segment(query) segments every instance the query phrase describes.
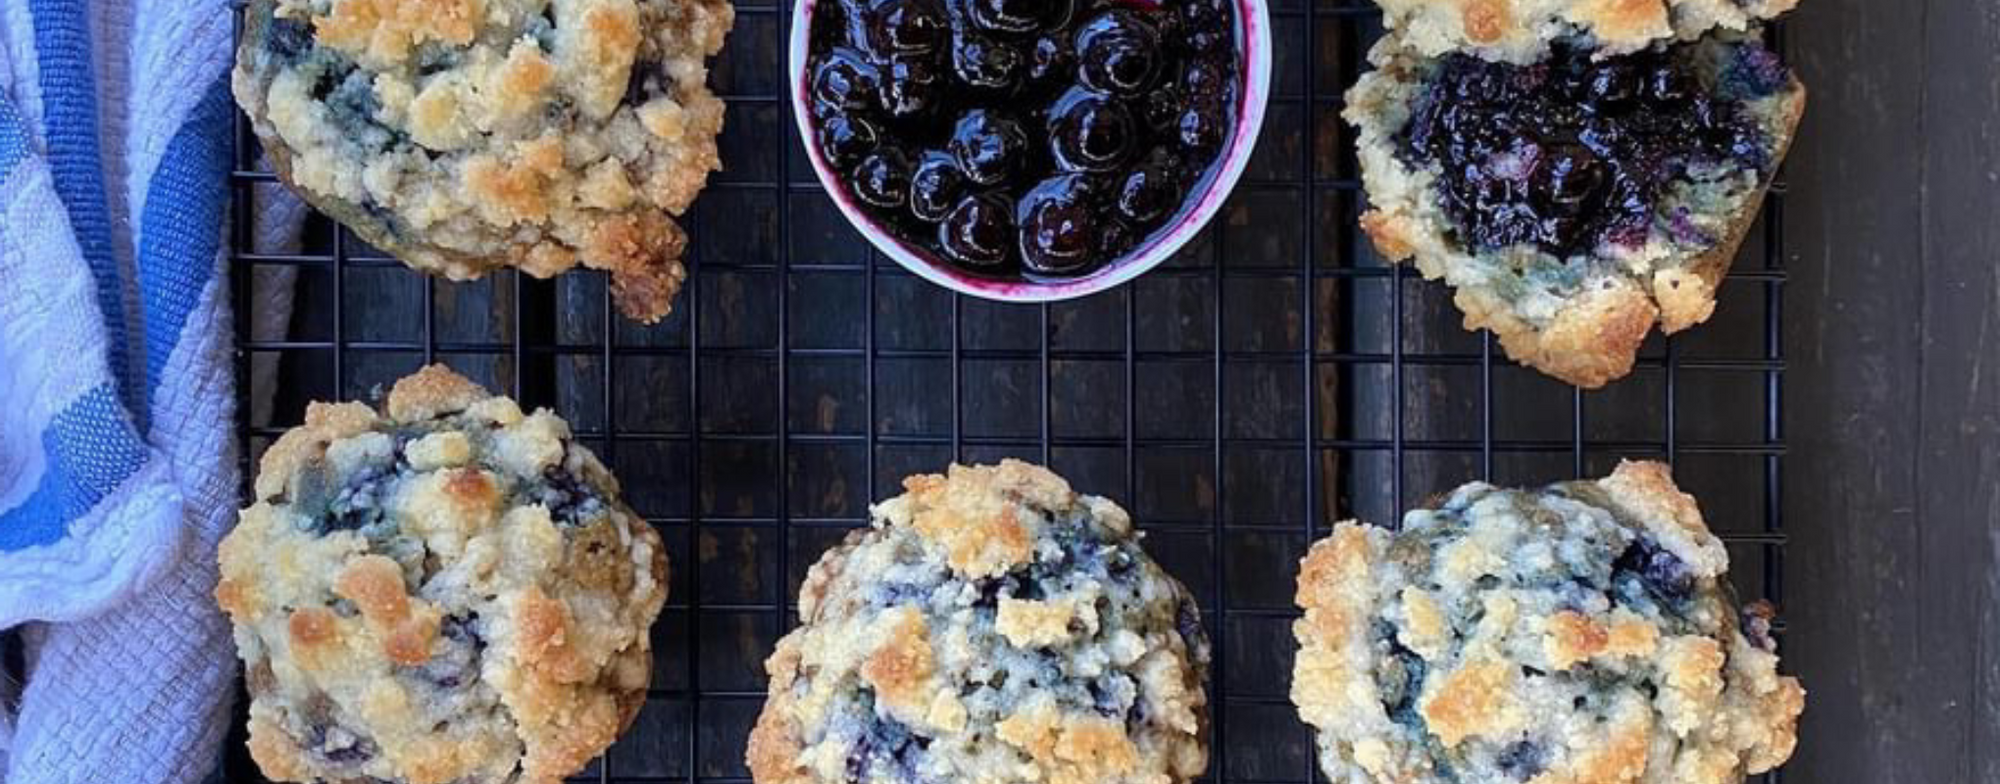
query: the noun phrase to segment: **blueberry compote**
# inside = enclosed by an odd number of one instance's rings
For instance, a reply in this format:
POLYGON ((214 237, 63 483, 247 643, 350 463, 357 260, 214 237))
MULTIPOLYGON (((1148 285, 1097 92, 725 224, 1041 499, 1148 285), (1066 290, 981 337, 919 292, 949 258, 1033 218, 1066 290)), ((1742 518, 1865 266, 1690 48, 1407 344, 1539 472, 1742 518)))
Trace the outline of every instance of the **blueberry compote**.
POLYGON ((814 15, 807 78, 818 147, 865 213, 904 240, 961 269, 992 277, 1067 278, 1088 274, 1131 250, 1182 210, 1217 160, 1233 122, 1239 86, 1232 0, 821 0, 814 15))
MULTIPOLYGON (((1400 154, 1415 164, 1438 164, 1444 204, 1464 243, 1481 252, 1527 243, 1562 258, 1595 252, 1604 243, 1631 248, 1646 241, 1661 201, 1673 181, 1718 177, 1746 170, 1762 172, 1771 165, 1768 138, 1743 102, 1782 88, 1782 78, 1755 85, 1727 84, 1701 74, 1702 43, 1663 47, 1595 61, 1589 51, 1558 45, 1544 61, 1525 66, 1491 62, 1455 52, 1440 59, 1400 138, 1400 154)), ((1754 42, 1734 44, 1733 57, 1774 67, 1775 58, 1754 42)))

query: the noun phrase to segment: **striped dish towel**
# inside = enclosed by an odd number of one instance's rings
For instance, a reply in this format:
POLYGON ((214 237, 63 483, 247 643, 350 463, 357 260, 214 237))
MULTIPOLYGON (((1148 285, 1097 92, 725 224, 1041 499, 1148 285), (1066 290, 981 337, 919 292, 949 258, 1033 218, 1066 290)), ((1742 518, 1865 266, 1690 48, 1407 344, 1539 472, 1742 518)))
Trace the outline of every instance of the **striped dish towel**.
POLYGON ((0 5, 0 628, 13 629, 24 680, 10 684, 0 735, 6 782, 200 782, 213 776, 234 689, 228 625, 211 604, 215 544, 234 518, 238 485, 225 232, 232 106, 228 91, 232 17, 226 0, 8 0, 0 5))

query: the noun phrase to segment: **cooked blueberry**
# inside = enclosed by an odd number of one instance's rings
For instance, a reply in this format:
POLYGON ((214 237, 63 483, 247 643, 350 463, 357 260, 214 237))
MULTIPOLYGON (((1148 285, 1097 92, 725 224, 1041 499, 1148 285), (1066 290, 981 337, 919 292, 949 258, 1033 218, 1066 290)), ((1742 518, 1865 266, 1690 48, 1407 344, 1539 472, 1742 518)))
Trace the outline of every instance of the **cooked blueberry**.
POLYGON ((972 267, 991 268, 1007 262, 1014 237, 1012 210, 1000 197, 988 194, 965 197, 956 204, 939 227, 939 240, 942 250, 952 259, 972 267))
POLYGON ((902 53, 925 53, 935 50, 945 38, 947 27, 939 8, 927 0, 890 0, 872 9, 874 43, 883 51, 902 53))
POLYGON ((1145 165, 1132 170, 1118 185, 1115 201, 1119 216, 1138 224, 1150 225, 1166 215, 1179 201, 1178 187, 1174 177, 1156 165, 1145 165))
POLYGON ((1068 175, 1045 181, 1022 199, 1016 217, 1020 225, 1020 248, 1023 265, 1029 272, 1054 276, 1073 275, 1086 270, 1099 260, 1095 253, 1097 246, 1096 209, 1089 198, 1088 187, 1082 175, 1068 175))
POLYGON ((273 17, 269 22, 265 32, 264 45, 267 50, 286 59, 295 59, 312 48, 313 40, 311 25, 307 20, 285 17, 273 17))
POLYGON ((823 106, 846 111, 869 109, 874 100, 880 79, 877 71, 858 51, 842 48, 835 50, 817 66, 813 74, 812 95, 823 106))
POLYGON ((1159 38, 1156 30, 1133 10, 1119 9, 1106 12, 1083 26, 1078 32, 1075 44, 1078 64, 1078 74, 1082 84, 1096 90, 1116 95, 1136 95, 1150 85, 1159 66, 1159 38))
POLYGON ((1188 104, 1185 93, 1175 84, 1161 84, 1138 98, 1138 107, 1136 113, 1149 132, 1170 137, 1176 136, 1181 114, 1187 109, 1188 104))
POLYGON ((318 534, 365 529, 382 521, 390 483, 393 479, 393 469, 387 466, 371 465, 357 470, 336 487, 330 468, 323 472, 308 472, 302 475, 300 497, 318 534), (321 503, 325 505, 315 512, 311 508, 321 503))
POLYGON ((1196 602, 1190 597, 1183 596, 1176 608, 1175 625, 1176 632, 1182 639, 1183 643, 1191 649, 1207 648, 1208 641, 1201 623, 1201 612, 1196 602))
POLYGON ((1050 33, 1037 37, 1030 49, 1027 76, 1031 83, 1043 83, 1066 77, 1074 68, 1073 50, 1067 39, 1050 33))
POLYGON ((814 23, 809 32, 809 51, 816 55, 838 46, 852 45, 854 38, 849 34, 853 31, 851 14, 855 3, 851 0, 836 0, 832 2, 822 2, 815 5, 814 23))
POLYGON ((1613 571, 1636 574, 1648 591, 1663 601, 1674 602, 1684 601, 1692 594, 1696 578, 1682 559, 1661 547, 1651 539, 1642 537, 1634 541, 1614 562, 1613 571))
POLYGON ((437 641, 433 643, 431 658, 416 667, 416 673, 423 681, 440 690, 455 690, 465 686, 477 678, 480 660, 487 643, 475 630, 476 614, 446 616, 440 623, 437 641))
POLYGON ((952 56, 954 69, 959 78, 970 86, 995 90, 1006 90, 1015 85, 1025 68, 1024 56, 1020 50, 1004 42, 974 33, 968 33, 958 37, 953 46, 952 56))
POLYGON ((980 185, 994 185, 1011 176, 1021 164, 1028 145, 1026 132, 1018 121, 1003 112, 977 109, 968 113, 956 124, 948 147, 969 180, 980 185))
POLYGON ((963 0, 969 7, 974 23, 989 31, 1007 33, 1022 33, 1031 31, 1054 20, 1058 11, 1067 11, 1056 6, 1068 6, 1067 0, 1052 2, 1048 0, 963 0))
POLYGON ((1626 69, 1608 65, 1599 69, 1589 77, 1586 97, 1588 106, 1595 109, 1608 110, 1622 107, 1634 98, 1637 93, 1636 77, 1626 69))
POLYGON ((881 84, 881 103, 890 114, 900 119, 922 114, 937 103, 937 97, 942 86, 940 77, 931 61, 919 56, 893 55, 890 60, 886 78, 881 84))
POLYGON ((815 38, 815 52, 834 46, 845 46, 865 49, 869 55, 881 54, 876 47, 875 33, 870 24, 870 10, 875 0, 834 0, 817 4, 818 14, 827 24, 816 24, 813 31, 815 38), (823 42, 820 34, 826 32, 823 42))
POLYGON ((1229 78, 1222 68, 1214 62, 1202 60, 1189 62, 1181 75, 1181 86, 1191 97, 1211 101, 1218 101, 1225 97, 1230 88, 1229 78))
POLYGON ((852 115, 836 114, 822 120, 818 133, 820 145, 830 163, 841 168, 854 163, 877 146, 877 134, 873 125, 866 120, 852 115))
POLYGON ((904 582, 878 583, 872 592, 872 601, 876 604, 884 606, 895 606, 912 604, 920 602, 930 595, 932 589, 924 585, 904 582))
POLYGON ((1645 86, 1647 99, 1664 103, 1684 100, 1691 92, 1686 75, 1681 66, 1673 63, 1664 63, 1655 67, 1646 77, 1645 86))
POLYGON ((1233 24, 1226 4, 1231 0, 1185 0, 1177 6, 1180 26, 1184 33, 1184 45, 1195 52, 1204 53, 1218 53, 1228 48, 1233 38, 1233 24))
POLYGON ((544 471, 539 484, 529 484, 526 489, 530 502, 538 504, 548 510, 552 519, 559 524, 572 525, 604 513, 608 507, 596 488, 581 478, 558 466, 552 466, 544 471))
POLYGON ((375 757, 378 752, 376 743, 341 726, 329 726, 313 725, 310 730, 305 746, 311 753, 330 765, 343 767, 361 764, 375 757))
POLYGON ((1106 171, 1117 167, 1127 159, 1133 150, 1139 131, 1130 113, 1122 103, 1079 89, 1073 89, 1062 97, 1050 111, 1051 147, 1059 166, 1070 171, 1106 171))
POLYGON ((1096 251, 1099 258, 1105 261, 1120 258, 1137 245, 1141 233, 1123 220, 1111 218, 1101 220, 1096 251))
POLYGON ((846 761, 846 781, 878 781, 882 780, 919 781, 916 772, 923 754, 930 742, 928 738, 914 734, 904 725, 891 719, 877 716, 870 724, 865 733, 856 743, 853 752, 846 761))
POLYGON ((477 632, 475 625, 478 616, 474 613, 448 616, 440 622, 439 636, 447 640, 484 646, 483 640, 477 632))
POLYGON ((1181 143, 1191 150, 1207 152, 1218 148, 1225 135, 1225 119, 1219 109, 1211 107, 1193 107, 1183 112, 1179 118, 1177 128, 1181 143))
POLYGON ((1121 717, 1137 703, 1138 689, 1131 677, 1123 674, 1108 674, 1088 682, 1086 688, 1092 700, 1092 707, 1099 714, 1108 717, 1121 717))
POLYGON ((920 220, 926 222, 941 222, 965 192, 965 177, 952 156, 942 152, 932 151, 925 153, 912 178, 909 197, 911 211, 920 220))
POLYGON ((1585 148, 1571 145, 1552 149, 1540 163, 1537 172, 1546 198, 1555 204, 1580 205, 1596 194, 1603 184, 1604 172, 1595 155, 1585 148))
POLYGON ((855 195, 867 204, 886 209, 896 209, 902 207, 908 198, 910 182, 910 164, 906 155, 896 150, 884 148, 868 155, 854 169, 851 179, 855 195))
POLYGON ((1528 781, 1541 773, 1546 767, 1546 749, 1539 744, 1529 741, 1520 741, 1508 745, 1499 752, 1496 758, 1496 763, 1502 773, 1517 781, 1528 781))

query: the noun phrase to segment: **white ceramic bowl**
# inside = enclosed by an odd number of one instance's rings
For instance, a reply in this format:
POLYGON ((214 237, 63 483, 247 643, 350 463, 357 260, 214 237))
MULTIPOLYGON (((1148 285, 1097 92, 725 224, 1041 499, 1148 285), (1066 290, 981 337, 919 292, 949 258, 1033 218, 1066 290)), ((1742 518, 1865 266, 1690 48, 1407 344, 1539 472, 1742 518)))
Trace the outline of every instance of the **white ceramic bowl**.
POLYGON ((817 146, 809 97, 808 45, 815 4, 835 0, 796 0, 793 12, 787 70, 796 127, 819 180, 846 218, 869 242, 905 268, 934 283, 959 292, 991 300, 1015 302, 1046 302, 1077 298, 1112 288, 1157 266, 1193 238, 1218 211, 1246 167, 1257 140, 1269 98, 1271 63, 1271 41, 1266 0, 1236 0, 1238 25, 1235 33, 1243 81, 1234 126, 1216 170, 1202 181, 1207 186, 1191 209, 1183 209, 1170 224, 1152 232, 1139 246, 1084 277, 1048 282, 989 278, 966 272, 900 240, 861 209, 817 146))

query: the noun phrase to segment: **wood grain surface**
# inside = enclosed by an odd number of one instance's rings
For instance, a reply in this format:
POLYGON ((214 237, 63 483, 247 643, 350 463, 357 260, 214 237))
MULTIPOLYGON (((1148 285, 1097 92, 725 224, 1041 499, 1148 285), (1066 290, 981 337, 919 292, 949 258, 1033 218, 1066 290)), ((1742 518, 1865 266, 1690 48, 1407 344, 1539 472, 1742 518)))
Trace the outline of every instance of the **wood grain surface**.
MULTIPOLYGON (((873 255, 810 182, 778 92, 784 4, 745 7, 712 79, 732 99, 721 174, 687 217, 697 271, 667 322, 646 329, 607 316, 601 276, 428 284, 391 261, 302 266, 288 347, 279 365, 270 426, 296 424, 307 400, 363 397, 430 357, 565 416, 620 474, 629 501, 661 527, 676 567, 671 604, 656 628, 656 691, 633 730, 580 780, 609 782, 741 777, 742 737, 761 702, 761 660, 791 620, 788 604, 806 567, 906 474, 1009 455, 1048 461, 1081 488, 1119 499, 1149 531, 1147 546, 1198 594, 1218 648, 1216 780, 1313 781, 1309 736, 1285 700, 1292 565, 1313 535, 1350 516, 1386 523, 1427 496, 1473 478, 1522 485, 1606 472, 1620 457, 1675 457, 1676 474, 1729 541, 1738 592, 1781 601, 1786 665, 1810 690, 1799 750, 1781 777, 1788 782, 2000 783, 2000 274, 2000 0, 1806 0, 1786 25, 1787 48, 1813 93, 1785 178, 1789 187, 1746 242, 1714 320, 1672 341, 1649 340, 1632 377, 1587 395, 1510 364, 1460 320, 1441 285, 1390 278, 1357 230, 1353 158, 1337 100, 1377 30, 1359 0, 1275 2, 1276 97, 1247 179, 1210 230, 1162 269, 1100 297, 1036 309, 956 298, 873 255), (1782 377, 1781 419, 1766 405, 1782 377), (1473 359, 1494 351, 1490 376, 1473 359)), ((259 782, 235 738, 229 779, 259 782)), ((323 223, 308 237, 308 253, 331 251, 323 223)))
POLYGON ((1795 61, 1814 92, 1794 162, 1784 226, 1792 252, 1786 342, 1790 360, 1785 424, 1792 441, 1784 507, 1791 540, 1784 588, 1792 624, 1784 654, 1810 690, 1799 750, 1785 778, 1813 782, 2000 782, 2000 419, 2000 97, 2000 4, 1989 0, 1808 0, 1790 26, 1795 61))

